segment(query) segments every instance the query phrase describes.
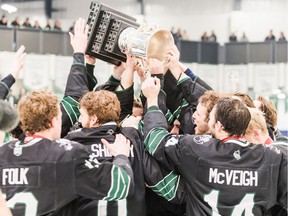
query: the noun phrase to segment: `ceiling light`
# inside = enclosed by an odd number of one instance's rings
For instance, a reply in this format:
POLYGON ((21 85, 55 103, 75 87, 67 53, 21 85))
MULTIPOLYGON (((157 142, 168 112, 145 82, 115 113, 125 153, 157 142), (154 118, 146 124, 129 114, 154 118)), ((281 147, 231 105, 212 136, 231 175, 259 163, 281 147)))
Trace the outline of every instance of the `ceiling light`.
POLYGON ((14 6, 7 4, 3 4, 1 7, 1 9, 5 10, 9 13, 12 13, 17 11, 17 8, 14 6))

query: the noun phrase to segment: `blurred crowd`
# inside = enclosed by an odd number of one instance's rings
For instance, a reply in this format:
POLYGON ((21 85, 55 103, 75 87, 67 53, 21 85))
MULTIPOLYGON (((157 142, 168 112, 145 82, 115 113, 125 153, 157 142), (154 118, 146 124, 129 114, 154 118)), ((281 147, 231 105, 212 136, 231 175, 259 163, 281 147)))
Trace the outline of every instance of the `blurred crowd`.
MULTIPOLYGON (((34 29, 50 31, 63 31, 61 21, 57 19, 53 21, 54 20, 48 19, 46 23, 47 24, 41 25, 39 20, 36 20, 32 23, 29 17, 26 17, 22 22, 19 16, 16 16, 10 23, 7 16, 6 15, 2 15, 0 22, 0 28, 1 26, 8 27, 23 28, 34 29)), ((73 32, 74 24, 74 22, 69 29, 69 31, 73 32)))

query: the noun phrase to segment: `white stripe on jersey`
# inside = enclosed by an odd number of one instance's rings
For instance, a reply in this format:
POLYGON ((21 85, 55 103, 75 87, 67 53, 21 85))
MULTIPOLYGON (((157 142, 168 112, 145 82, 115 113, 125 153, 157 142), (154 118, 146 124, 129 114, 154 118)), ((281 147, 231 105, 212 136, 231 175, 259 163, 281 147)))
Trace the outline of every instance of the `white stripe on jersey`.
POLYGON ((121 200, 119 200, 117 201, 118 207, 118 216, 127 216, 127 200, 125 199, 121 200))
POLYGON ((107 214, 107 201, 99 200, 98 203, 98 210, 97 215, 100 216, 106 216, 107 214))

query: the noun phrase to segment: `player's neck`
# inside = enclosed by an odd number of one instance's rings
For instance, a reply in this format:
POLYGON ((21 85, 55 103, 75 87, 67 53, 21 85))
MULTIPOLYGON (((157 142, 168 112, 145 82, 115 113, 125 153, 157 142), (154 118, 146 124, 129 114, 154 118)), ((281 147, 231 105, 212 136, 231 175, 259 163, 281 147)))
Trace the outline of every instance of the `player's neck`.
POLYGON ((54 134, 52 134, 50 130, 46 130, 38 132, 37 132, 33 134, 30 135, 30 134, 27 135, 35 138, 45 138, 51 140, 55 140, 54 134))
POLYGON ((223 129, 222 131, 218 131, 218 134, 216 131, 215 136, 215 138, 220 139, 218 140, 222 140, 230 136, 228 135, 230 134, 226 133, 223 129))
POLYGON ((236 140, 234 139, 239 140, 243 140, 244 137, 242 136, 234 135, 230 135, 232 136, 228 136, 222 139, 221 138, 221 142, 223 142, 223 143, 228 141, 232 139, 236 140))

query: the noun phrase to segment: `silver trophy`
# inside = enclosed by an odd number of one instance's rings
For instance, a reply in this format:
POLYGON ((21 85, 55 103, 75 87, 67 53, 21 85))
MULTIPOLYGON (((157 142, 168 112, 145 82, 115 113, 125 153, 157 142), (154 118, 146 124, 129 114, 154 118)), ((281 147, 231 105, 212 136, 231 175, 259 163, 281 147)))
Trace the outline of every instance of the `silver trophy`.
POLYGON ((100 3, 96 2, 92 2, 90 6, 91 11, 88 18, 89 32, 88 46, 87 47, 86 53, 100 59, 113 64, 118 65, 127 60, 125 53, 127 49, 132 56, 145 71, 147 71, 147 67, 143 63, 148 58, 155 58, 165 63, 166 59, 165 58, 166 50, 169 46, 174 44, 174 40, 172 35, 169 30, 161 29, 153 27, 140 27, 135 18, 129 16, 100 3))
POLYGON ((148 58, 155 58, 159 60, 164 64, 165 64, 167 60, 165 58, 166 51, 168 47, 174 44, 174 40, 172 35, 169 31, 164 29, 150 30, 146 31, 140 28, 137 29, 130 27, 123 30, 120 35, 118 41, 118 46, 123 54, 127 49, 134 59, 143 70, 147 76, 149 71, 147 65, 144 64, 148 58))

